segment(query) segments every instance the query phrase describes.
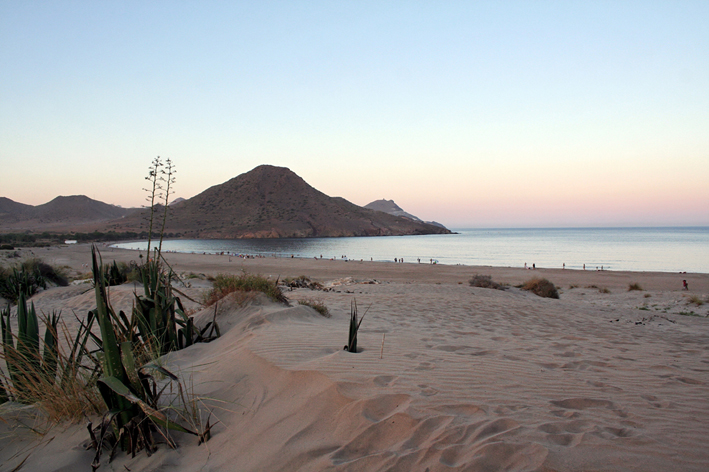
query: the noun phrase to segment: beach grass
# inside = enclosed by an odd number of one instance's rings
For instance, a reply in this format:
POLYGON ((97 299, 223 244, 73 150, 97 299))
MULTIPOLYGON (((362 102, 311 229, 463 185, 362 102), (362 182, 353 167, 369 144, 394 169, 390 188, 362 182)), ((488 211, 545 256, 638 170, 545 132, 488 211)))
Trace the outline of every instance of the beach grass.
POLYGON ((264 276, 244 273, 240 275, 226 274, 219 274, 214 278, 213 287, 210 291, 205 294, 204 301, 205 305, 210 306, 227 295, 234 292, 259 292, 264 293, 267 297, 276 302, 288 304, 288 301, 278 286, 277 280, 275 283, 264 276))
POLYGON ((301 305, 307 306, 312 308, 324 317, 329 318, 331 315, 328 308, 322 300, 315 299, 309 298, 298 300, 298 304, 301 305))

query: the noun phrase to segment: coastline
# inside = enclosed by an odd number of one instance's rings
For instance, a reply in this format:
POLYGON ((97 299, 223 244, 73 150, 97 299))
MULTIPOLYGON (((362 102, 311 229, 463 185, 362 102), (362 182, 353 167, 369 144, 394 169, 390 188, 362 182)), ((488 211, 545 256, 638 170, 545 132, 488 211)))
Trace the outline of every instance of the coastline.
MULTIPOLYGON (((377 261, 338 260, 278 257, 243 258, 226 255, 164 252, 164 257, 176 271, 202 273, 213 275, 220 273, 236 273, 242 270, 267 276, 294 277, 305 275, 316 280, 341 277, 372 278, 402 283, 411 282, 426 282, 456 284, 465 283, 475 274, 490 275, 497 282, 512 285, 519 285, 534 277, 545 277, 560 287, 595 285, 613 290, 627 289, 629 283, 639 283, 648 290, 671 291, 682 292, 682 280, 688 280, 690 292, 709 293, 709 273, 681 273, 652 271, 641 272, 631 271, 558 269, 540 268, 533 270, 515 267, 471 266, 463 265, 400 263, 377 261)), ((90 244, 77 244, 72 246, 40 248, 24 248, 21 253, 31 252, 51 264, 68 267, 75 272, 86 272, 90 258, 90 244)), ((99 245, 104 261, 130 262, 137 259, 136 251, 110 247, 111 242, 99 245)))

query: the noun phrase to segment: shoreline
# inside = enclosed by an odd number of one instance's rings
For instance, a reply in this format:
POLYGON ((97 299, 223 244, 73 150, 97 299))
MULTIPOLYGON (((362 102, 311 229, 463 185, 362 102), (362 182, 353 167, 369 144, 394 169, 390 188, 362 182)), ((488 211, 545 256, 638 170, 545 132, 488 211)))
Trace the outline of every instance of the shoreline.
MULTIPOLYGON (((682 292, 682 280, 688 280, 690 294, 709 294, 709 273, 683 273, 652 271, 639 271, 589 270, 545 268, 527 269, 520 267, 479 266, 418 263, 399 263, 380 261, 339 260, 264 256, 257 258, 251 258, 214 254, 163 252, 164 259, 178 272, 191 272, 215 275, 219 273, 235 273, 242 270, 274 277, 296 277, 302 275, 321 281, 345 277, 351 277, 363 279, 371 278, 397 282, 467 283, 474 274, 490 275, 496 282, 515 286, 535 277, 546 278, 562 289, 572 285, 585 286, 594 285, 612 290, 627 289, 630 283, 639 283, 646 290, 682 292)), ((78 274, 87 272, 90 261, 90 243, 38 248, 24 248, 18 252, 41 258, 51 264, 67 267, 78 274)), ((112 242, 98 245, 104 261, 128 262, 137 260, 136 250, 111 247, 112 242)))

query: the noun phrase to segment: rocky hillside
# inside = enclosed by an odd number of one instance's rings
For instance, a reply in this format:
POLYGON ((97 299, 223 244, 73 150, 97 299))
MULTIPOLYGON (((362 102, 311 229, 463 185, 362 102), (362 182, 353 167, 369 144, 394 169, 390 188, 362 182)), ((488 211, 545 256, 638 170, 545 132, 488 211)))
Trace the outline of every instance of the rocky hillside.
MULTIPOLYGON (((198 195, 169 208, 169 217, 166 232, 179 233, 184 237, 211 238, 268 238, 291 237, 327 237, 432 234, 450 233, 444 228, 360 207, 338 197, 330 197, 312 187, 301 178, 287 168, 263 165, 221 184, 211 187, 198 195)), ((144 215, 136 214, 111 223, 106 229, 121 231, 135 231, 144 227, 144 215)))
POLYGON ((381 199, 372 202, 364 206, 364 208, 384 212, 392 215, 407 218, 416 221, 440 227, 445 228, 442 224, 434 221, 424 221, 417 217, 405 211, 392 200, 381 199))
POLYGON ((415 221, 422 221, 417 217, 405 211, 400 207, 392 200, 381 199, 371 202, 363 207, 372 210, 381 211, 393 215, 408 218, 415 221))
POLYGON ((64 230, 98 224, 122 217, 135 211, 104 203, 85 196, 59 196, 47 203, 35 206, 18 203, 4 197, 0 197, 0 230, 7 232, 28 230, 39 231, 64 230))

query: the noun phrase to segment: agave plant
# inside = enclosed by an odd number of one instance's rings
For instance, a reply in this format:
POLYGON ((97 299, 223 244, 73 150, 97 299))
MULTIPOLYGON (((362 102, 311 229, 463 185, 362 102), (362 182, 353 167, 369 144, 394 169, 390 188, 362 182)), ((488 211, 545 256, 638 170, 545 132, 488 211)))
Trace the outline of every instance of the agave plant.
MULTIPOLYGON (((198 433, 171 420, 160 408, 159 401, 162 393, 169 383, 159 388, 154 372, 172 381, 179 381, 175 375, 152 362, 140 365, 145 354, 159 355, 177 349, 181 338, 183 343, 194 342, 196 329, 192 320, 187 317, 179 300, 173 296, 164 275, 144 267, 144 283, 145 295, 139 296, 130 321, 122 311, 117 315, 110 305, 98 251, 93 246, 92 257, 96 301, 97 307, 92 312, 99 324, 101 339, 95 339, 100 348, 103 375, 97 382, 100 393, 109 410, 97 428, 89 427, 93 445, 97 451, 93 466, 98 467, 101 453, 107 437, 112 436, 116 445, 120 445, 123 450, 133 454, 142 449, 152 452, 155 447, 153 432, 160 430, 170 446, 175 447, 166 430, 172 430, 203 437, 204 433, 198 433), (178 310, 187 320, 183 328, 178 330, 175 315, 178 310)), ((159 266, 153 266, 155 271, 159 271, 159 266)))
POLYGON ((105 283, 109 286, 120 285, 127 282, 128 278, 125 270, 121 270, 114 259, 113 264, 104 267, 104 271, 105 283))
MULTIPOLYGON (((10 311, 9 306, 0 313, 0 322, 2 333, 3 355, 5 359, 15 401, 23 402, 30 402, 34 399, 32 393, 34 385, 40 382, 54 383, 57 374, 58 356, 57 327, 60 315, 55 312, 45 319, 46 328, 42 352, 40 348, 39 323, 33 302, 28 309, 24 292, 20 292, 17 309, 18 331, 17 336, 13 335, 10 320, 10 311)), ((8 392, 2 387, 6 398, 8 392)))
POLYGON ((207 342, 219 336, 219 332, 215 322, 210 323, 216 328, 216 336, 205 336, 205 332, 212 326, 207 326, 200 332, 195 326, 193 321, 187 314, 179 297, 175 296, 171 281, 174 275, 171 269, 163 270, 159 253, 157 250, 154 259, 145 263, 140 269, 143 285, 143 295, 135 295, 136 300, 133 311, 133 323, 137 329, 137 335, 143 344, 148 347, 154 356, 161 356, 171 351, 185 348, 196 342, 207 342))
POLYGON ((369 307, 358 321, 357 305, 356 300, 352 300, 351 305, 351 312, 349 328, 349 332, 348 343, 344 346, 344 350, 355 353, 357 352, 357 334, 365 315, 368 311, 369 307))
POLYGON ((0 295, 13 302, 18 302, 20 294, 24 294, 26 298, 32 296, 40 287, 46 289, 47 285, 45 279, 41 273, 37 268, 31 269, 20 266, 19 268, 14 267, 11 272, 4 281, 0 281, 0 295))

